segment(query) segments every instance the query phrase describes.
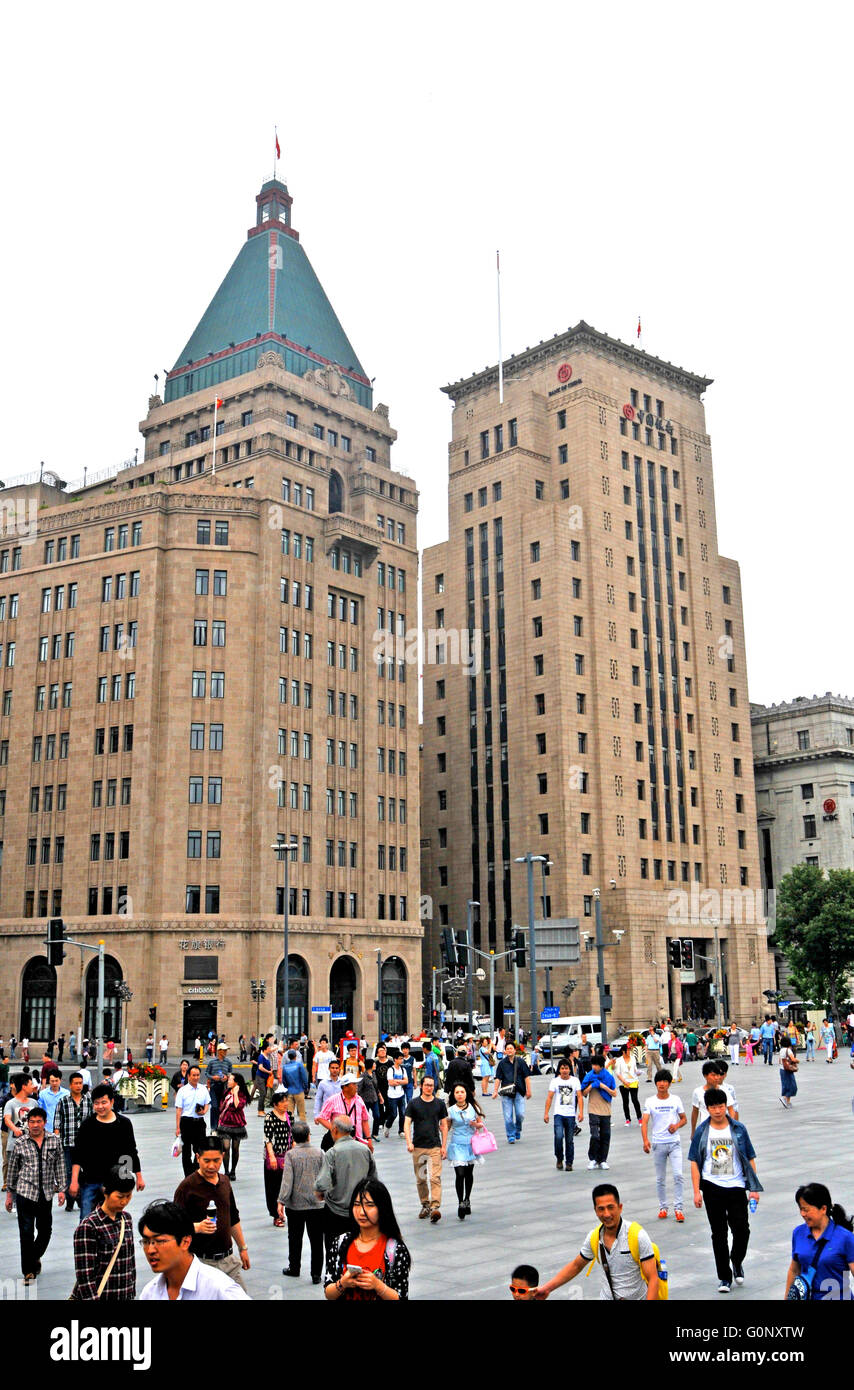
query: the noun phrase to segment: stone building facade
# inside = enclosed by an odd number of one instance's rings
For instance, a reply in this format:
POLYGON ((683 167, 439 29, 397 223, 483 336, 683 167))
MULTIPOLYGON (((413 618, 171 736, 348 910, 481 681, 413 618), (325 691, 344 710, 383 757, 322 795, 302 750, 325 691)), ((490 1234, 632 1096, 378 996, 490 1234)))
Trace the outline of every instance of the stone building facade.
POLYGON ((150 1007, 177 1049, 211 1028, 229 1037, 285 1024, 283 1017, 283 869, 271 847, 282 836, 299 846, 289 869, 289 1033, 377 1029, 378 964, 382 967, 383 1024, 396 1029, 420 1023, 417 666, 376 661, 378 607, 395 627, 417 622, 417 491, 390 461, 396 436, 291 227, 288 189, 275 179, 262 187, 248 239, 141 425, 145 454, 108 481, 73 489, 55 479, 7 490, 0 550, 0 638, 4 695, 0 728, 0 929, 5 965, 0 984, 2 1027, 37 1040, 77 1026, 94 1033, 94 957, 69 946, 63 966, 48 967, 43 947, 48 917, 62 917, 70 936, 107 950, 107 1035, 128 1034, 137 1047, 148 1028, 150 1007), (265 982, 266 998, 253 1000, 250 982, 265 982), (340 1019, 310 1013, 313 1006, 331 1006, 340 1019), (118 995, 121 981, 134 991, 127 1006, 118 995))
MULTIPOLYGON (((422 624, 435 632, 424 673, 422 779, 422 873, 433 916, 425 941, 425 993, 438 958, 440 928, 464 929, 468 899, 481 903, 474 944, 499 955, 509 948, 514 927, 528 925, 526 853, 544 854, 552 866, 535 881, 536 917, 576 919, 592 946, 595 889, 600 891, 605 935, 605 980, 613 997, 612 1024, 638 1025, 657 1014, 711 1016, 717 936, 724 1006, 741 1017, 753 1014, 772 975, 761 905, 739 566, 718 552, 712 461, 701 396, 711 382, 605 336, 584 323, 504 363, 502 401, 497 367, 445 387, 454 405, 449 460, 449 539, 424 553, 422 624), (671 942, 693 941, 694 971, 670 968, 671 942)), ((552 998, 567 1013, 599 1012, 595 957, 583 937, 580 963, 552 971, 552 998)), ((505 963, 499 981, 499 1013, 513 988, 505 963)), ((545 1002, 544 977, 539 974, 537 1007, 545 1002)), ((477 1006, 489 1003, 481 983, 477 1006)))

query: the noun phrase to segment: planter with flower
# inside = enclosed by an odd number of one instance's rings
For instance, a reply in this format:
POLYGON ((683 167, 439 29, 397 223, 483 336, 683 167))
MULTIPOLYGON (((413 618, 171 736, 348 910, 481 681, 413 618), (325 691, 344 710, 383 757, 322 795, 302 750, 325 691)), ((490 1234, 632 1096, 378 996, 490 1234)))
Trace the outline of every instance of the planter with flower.
POLYGON ((156 1104, 161 1104, 167 1083, 167 1074, 164 1068, 146 1062, 130 1067, 128 1080, 120 1082, 119 1089, 120 1093, 136 1100, 139 1106, 152 1107, 156 1104))

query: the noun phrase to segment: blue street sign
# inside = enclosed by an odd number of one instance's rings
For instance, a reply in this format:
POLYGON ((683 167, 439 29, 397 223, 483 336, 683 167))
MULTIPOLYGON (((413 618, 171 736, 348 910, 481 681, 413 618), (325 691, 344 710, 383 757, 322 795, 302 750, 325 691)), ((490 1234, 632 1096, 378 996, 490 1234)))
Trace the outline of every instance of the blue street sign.
POLYGON ((515 1015, 515 1008, 505 1008, 503 1012, 505 1016, 508 1015, 515 1015))
POLYGON ((324 1005, 322 1006, 311 1006, 311 1012, 316 1013, 331 1013, 331 1005, 324 1005))
POLYGON ((560 1016, 559 1006, 547 1006, 542 1009, 540 1016, 540 1021, 547 1021, 555 1019, 560 1016))
POLYGON ((339 1013, 331 1013, 331 1021, 337 1021, 346 1020, 347 1014, 343 1012, 339 1013))
POLYGON ((781 1000, 777 1002, 780 1009, 788 1008, 791 1001, 787 1000, 781 1000))

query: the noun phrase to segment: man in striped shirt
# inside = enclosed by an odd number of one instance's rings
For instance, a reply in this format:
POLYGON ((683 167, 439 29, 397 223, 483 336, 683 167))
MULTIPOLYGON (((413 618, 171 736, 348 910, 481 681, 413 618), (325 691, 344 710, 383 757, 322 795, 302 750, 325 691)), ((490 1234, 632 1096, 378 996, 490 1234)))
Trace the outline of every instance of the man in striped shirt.
POLYGON ((103 1201, 97 1209, 77 1226, 73 1238, 76 1282, 70 1298, 75 1301, 133 1301, 136 1293, 136 1276, 133 1222, 124 1210, 130 1202, 135 1186, 135 1178, 122 1176, 120 1168, 113 1166, 105 1177, 103 1201))
POLYGON ((66 1175, 66 1210, 73 1210, 75 1200, 68 1192, 72 1171, 72 1155, 82 1123, 92 1115, 92 1106, 90 1096, 83 1093, 84 1083, 82 1072, 74 1070, 69 1077, 69 1094, 61 1099, 55 1110, 53 1132, 59 1136, 62 1142, 66 1175))

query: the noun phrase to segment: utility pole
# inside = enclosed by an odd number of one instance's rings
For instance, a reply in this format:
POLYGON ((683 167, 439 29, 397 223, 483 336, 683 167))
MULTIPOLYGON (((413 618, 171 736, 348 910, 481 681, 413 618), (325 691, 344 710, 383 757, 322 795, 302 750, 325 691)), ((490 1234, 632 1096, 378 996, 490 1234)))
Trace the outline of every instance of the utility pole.
MULTIPOLYGON (((473 999, 474 993, 473 980, 472 960, 469 956, 467 974, 467 996, 470 1032, 474 1035, 474 1008, 473 999)), ((467 909, 466 942, 470 951, 473 946, 472 909, 481 906, 479 902, 472 900, 467 900, 467 909)))
POLYGON ((524 855, 516 858, 514 862, 527 864, 527 884, 529 937, 528 943, 531 996, 530 1000, 531 1038, 536 1039, 538 1018, 536 960, 536 948, 534 924, 534 902, 533 863, 548 864, 547 855, 534 855, 529 852, 524 855))
POLYGON ((298 854, 298 842, 293 839, 287 843, 281 835, 276 844, 270 846, 278 858, 284 865, 283 911, 283 1039, 287 1049, 289 1028, 289 864, 292 856, 298 854))
POLYGON ((605 1004, 606 998, 604 971, 604 941, 602 931, 600 891, 597 887, 594 891, 595 915, 595 942, 597 957, 598 987, 600 1011, 601 1040, 603 1047, 607 1048, 608 1039, 607 1034, 607 1013, 605 1004))

